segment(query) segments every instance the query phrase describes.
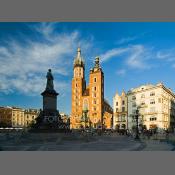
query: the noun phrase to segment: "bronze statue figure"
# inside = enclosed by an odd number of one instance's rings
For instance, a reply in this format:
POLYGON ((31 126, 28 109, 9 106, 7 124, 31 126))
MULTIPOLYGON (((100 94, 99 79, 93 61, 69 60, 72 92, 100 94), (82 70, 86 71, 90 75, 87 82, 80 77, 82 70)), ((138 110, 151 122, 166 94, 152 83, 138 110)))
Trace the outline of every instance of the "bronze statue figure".
POLYGON ((52 69, 48 69, 47 76, 46 75, 47 80, 46 89, 49 90, 54 90, 53 80, 54 80, 51 70, 52 69))

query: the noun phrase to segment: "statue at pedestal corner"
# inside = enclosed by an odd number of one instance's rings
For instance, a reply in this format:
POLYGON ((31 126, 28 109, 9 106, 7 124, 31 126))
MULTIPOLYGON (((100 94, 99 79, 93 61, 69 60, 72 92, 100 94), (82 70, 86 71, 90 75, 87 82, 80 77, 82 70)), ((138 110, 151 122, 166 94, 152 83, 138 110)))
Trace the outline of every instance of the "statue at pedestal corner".
POLYGON ((46 90, 54 90, 53 80, 54 80, 51 70, 52 69, 49 69, 46 76, 47 79, 46 90))

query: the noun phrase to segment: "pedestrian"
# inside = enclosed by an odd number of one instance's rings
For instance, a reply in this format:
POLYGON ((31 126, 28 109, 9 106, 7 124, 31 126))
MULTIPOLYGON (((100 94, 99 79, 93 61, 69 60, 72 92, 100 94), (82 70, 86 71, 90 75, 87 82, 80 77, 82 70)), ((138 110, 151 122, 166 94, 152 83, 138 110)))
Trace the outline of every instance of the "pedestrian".
POLYGON ((169 139, 169 132, 167 128, 166 133, 166 141, 170 140, 169 139))
POLYGON ((151 131, 147 130, 147 135, 148 141, 150 138, 150 132, 151 131))

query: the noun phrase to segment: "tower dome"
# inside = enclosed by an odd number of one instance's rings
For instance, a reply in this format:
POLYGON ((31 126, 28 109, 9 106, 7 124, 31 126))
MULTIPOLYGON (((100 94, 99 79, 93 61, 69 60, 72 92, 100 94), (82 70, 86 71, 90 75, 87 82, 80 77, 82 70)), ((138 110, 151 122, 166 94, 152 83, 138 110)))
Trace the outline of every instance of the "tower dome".
POLYGON ((77 50, 77 55, 74 60, 74 68, 78 66, 85 68, 84 67, 84 61, 81 55, 81 50, 79 46, 77 50))

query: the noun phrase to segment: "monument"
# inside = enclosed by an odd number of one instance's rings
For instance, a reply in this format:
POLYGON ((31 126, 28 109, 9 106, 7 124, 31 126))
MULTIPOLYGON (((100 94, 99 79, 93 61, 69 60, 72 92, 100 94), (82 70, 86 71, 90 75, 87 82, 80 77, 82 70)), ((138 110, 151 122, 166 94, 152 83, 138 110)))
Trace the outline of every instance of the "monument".
POLYGON ((53 84, 54 77, 53 77, 51 69, 48 69, 47 76, 46 74, 47 81, 45 90, 40 94, 43 96, 43 109, 40 110, 40 114, 39 115, 36 119, 36 123, 31 127, 31 131, 44 131, 48 132, 53 131, 68 131, 70 127, 68 126, 71 124, 65 124, 62 120, 58 110, 57 109, 57 96, 60 94, 56 92, 54 88, 54 82, 53 84))
POLYGON ((60 94, 56 92, 54 88, 54 82, 53 84, 54 77, 53 77, 51 69, 49 69, 46 76, 47 80, 46 87, 44 91, 40 94, 43 96, 43 108, 44 109, 40 110, 40 113, 36 120, 36 122, 33 127, 33 129, 38 129, 47 130, 58 129, 59 127, 60 119, 60 115, 58 110, 57 109, 57 96, 60 94))
POLYGON ((43 122, 47 124, 50 123, 48 124, 53 124, 58 123, 59 110, 58 112, 57 107, 57 96, 59 95, 54 89, 53 79, 54 80, 52 73, 50 68, 47 73, 46 79, 47 77, 47 82, 45 90, 41 94, 43 97, 43 122))

